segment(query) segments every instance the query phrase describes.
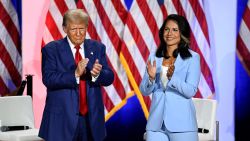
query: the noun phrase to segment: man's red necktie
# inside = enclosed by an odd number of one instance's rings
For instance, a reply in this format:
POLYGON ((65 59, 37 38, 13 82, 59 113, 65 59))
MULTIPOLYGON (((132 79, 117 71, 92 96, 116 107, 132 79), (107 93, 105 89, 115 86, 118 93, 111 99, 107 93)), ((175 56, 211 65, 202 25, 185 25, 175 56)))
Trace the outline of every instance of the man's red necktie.
MULTIPOLYGON (((86 81, 81 78, 83 77, 80 77, 79 91, 80 93, 79 100, 80 98, 80 112, 82 115, 86 115, 86 114, 88 110, 87 103, 86 88, 86 81)), ((78 63, 82 58, 82 57, 79 51, 80 47, 81 46, 76 46, 75 49, 76 47, 75 60, 76 64, 78 64, 78 63)))

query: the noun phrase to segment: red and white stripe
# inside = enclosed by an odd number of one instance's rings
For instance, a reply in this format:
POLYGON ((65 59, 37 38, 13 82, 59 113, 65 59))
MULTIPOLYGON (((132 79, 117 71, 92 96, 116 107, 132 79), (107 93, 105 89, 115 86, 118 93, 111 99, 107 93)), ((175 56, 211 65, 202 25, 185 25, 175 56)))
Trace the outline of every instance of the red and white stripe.
POLYGON ((61 1, 55 0, 51 1, 51 5, 47 15, 46 24, 43 40, 45 44, 53 40, 59 39, 65 36, 62 29, 62 17, 64 13, 67 9, 81 8, 89 14, 90 18, 88 31, 87 36, 93 39, 100 41, 106 45, 106 53, 108 61, 115 73, 115 79, 114 83, 110 86, 103 88, 103 99, 105 107, 105 114, 107 115, 114 110, 118 110, 123 101, 127 99, 127 94, 131 92, 131 90, 128 79, 123 67, 120 62, 119 57, 121 37, 123 32, 124 26, 115 9, 112 1, 101 1, 97 0, 91 1, 78 1, 77 4, 69 0, 65 1, 61 1))
POLYGON ((167 15, 169 14, 176 13, 183 15, 188 19, 192 30, 192 34, 191 45, 192 49, 199 53, 201 57, 202 73, 197 96, 206 98, 214 94, 214 86, 211 71, 213 67, 211 61, 210 55, 211 53, 208 33, 208 29, 201 0, 185 0, 181 1, 175 0, 165 0, 162 6, 156 0, 134 0, 129 11, 127 9, 123 0, 95 0, 91 1, 79 0, 77 4, 69 0, 62 1, 56 0, 52 0, 50 8, 47 15, 46 24, 43 41, 45 43, 64 37, 65 35, 62 29, 62 16, 67 9, 82 8, 89 14, 90 18, 87 36, 93 39, 99 40, 105 44, 107 49, 106 52, 108 61, 110 65, 115 72, 115 82, 110 87, 104 87, 104 93, 103 98, 105 106, 105 111, 106 115, 115 110, 121 105, 131 91, 131 89, 135 91, 142 105, 144 112, 147 113, 151 102, 151 97, 144 97, 140 95, 140 92, 138 87, 145 71, 147 59, 150 53, 156 51, 159 43, 158 31, 167 15))
POLYGON ((247 6, 245 10, 244 15, 243 15, 240 27, 239 34, 237 40, 237 53, 244 67, 250 76, 250 39, 250 18, 249 20, 250 14, 250 0, 248 0, 247 6))
MULTIPOLYGON (((211 55, 210 46, 208 33, 208 29, 204 12, 200 1, 196 0, 184 0, 180 1, 174 0, 165 0, 163 5, 159 5, 157 1, 145 0, 134 0, 129 13, 125 27, 123 39, 128 49, 123 52, 126 59, 133 55, 133 60, 127 60, 129 66, 137 84, 137 89, 145 71, 146 59, 148 58, 149 52, 154 52, 159 44, 158 34, 158 30, 162 24, 167 14, 172 14, 177 13, 186 17, 189 22, 192 31, 191 40, 191 45, 192 49, 199 53, 201 57, 202 74, 199 85, 199 90, 196 96, 206 98, 211 96, 215 93, 211 70, 213 68, 210 57, 211 55)), ((150 102, 147 98, 143 97, 146 107, 149 108, 150 102)), ((145 108, 143 112, 147 112, 145 108)), ((135 86, 132 87, 136 90, 135 86)))
POLYGON ((189 21, 192 32, 193 42, 197 42, 191 45, 191 46, 195 51, 199 53, 201 57, 202 67, 202 72, 200 81, 199 86, 199 90, 204 98, 206 98, 210 96, 214 93, 214 86, 213 84, 211 71, 212 69, 212 65, 210 56, 211 56, 209 41, 208 32, 208 28, 206 22, 205 16, 203 10, 200 5, 200 3, 196 0, 189 0, 191 1, 183 0, 185 1, 181 1, 181 3, 187 19, 189 21))
POLYGON ((21 81, 22 71, 22 65, 21 48, 20 35, 20 31, 18 21, 18 17, 16 11, 11 2, 12 1, 6 0, 1 0, 0 3, 0 96, 3 96, 11 92, 16 89, 20 85, 21 81))

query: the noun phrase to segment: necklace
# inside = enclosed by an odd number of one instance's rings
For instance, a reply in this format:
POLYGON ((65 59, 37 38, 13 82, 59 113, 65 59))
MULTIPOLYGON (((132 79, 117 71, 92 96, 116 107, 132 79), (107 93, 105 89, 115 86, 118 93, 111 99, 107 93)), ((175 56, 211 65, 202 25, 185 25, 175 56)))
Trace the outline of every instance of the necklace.
POLYGON ((162 64, 163 66, 167 66, 174 65, 174 63, 176 59, 177 58, 175 58, 171 56, 172 57, 170 57, 167 59, 164 58, 162 64))

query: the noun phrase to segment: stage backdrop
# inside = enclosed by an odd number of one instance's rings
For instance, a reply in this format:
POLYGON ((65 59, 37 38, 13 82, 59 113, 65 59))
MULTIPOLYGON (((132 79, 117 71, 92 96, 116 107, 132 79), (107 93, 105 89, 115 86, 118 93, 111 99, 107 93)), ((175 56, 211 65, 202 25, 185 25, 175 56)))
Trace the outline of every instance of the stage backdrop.
MULTIPOLYGON (((73 8, 83 8, 90 16, 90 20, 88 32, 88 37, 101 41, 107 46, 107 57, 110 64, 115 72, 116 78, 114 84, 103 89, 104 94, 103 97, 105 105, 105 115, 107 122, 107 126, 112 125, 112 120, 118 121, 124 117, 119 117, 120 112, 127 107, 131 107, 124 111, 128 117, 126 121, 132 121, 141 116, 143 123, 139 125, 143 132, 133 135, 135 140, 142 136, 148 114, 148 110, 150 106, 151 98, 142 96, 138 88, 138 86, 145 70, 145 63, 150 52, 156 50, 159 41, 158 30, 161 25, 163 20, 168 14, 177 13, 186 16, 191 26, 192 32, 191 44, 193 49, 201 55, 202 74, 199 86, 199 90, 196 97, 207 98, 213 98, 218 100, 218 107, 217 118, 220 122, 220 139, 229 141, 234 140, 234 106, 235 70, 236 22, 236 0, 223 0, 219 1, 213 0, 208 1, 196 0, 184 0, 180 1, 170 0, 156 0, 158 1, 144 0, 125 1, 105 0, 101 1, 97 0, 90 1, 46 0, 35 1, 31 0, 23 0, 23 50, 22 54, 23 66, 23 79, 26 74, 30 74, 34 75, 34 106, 36 121, 36 127, 40 126, 42 112, 44 107, 46 92, 41 80, 41 49, 43 45, 55 39, 61 38, 65 36, 61 26, 63 13, 68 9, 73 8), (135 99, 138 102, 131 102, 135 99)), ((110 126, 108 133, 111 137, 115 132, 112 132, 114 126, 110 126)), ((123 121, 120 121, 121 126, 123 121)))
POLYGON ((238 1, 237 14, 237 43, 236 70, 236 79, 235 100, 235 124, 236 130, 235 139, 238 140, 249 140, 250 138, 249 134, 247 130, 241 130, 248 128, 250 125, 249 118, 250 120, 250 111, 249 107, 250 99, 250 39, 250 18, 249 20, 250 14, 250 0, 240 0, 242 1, 238 1))

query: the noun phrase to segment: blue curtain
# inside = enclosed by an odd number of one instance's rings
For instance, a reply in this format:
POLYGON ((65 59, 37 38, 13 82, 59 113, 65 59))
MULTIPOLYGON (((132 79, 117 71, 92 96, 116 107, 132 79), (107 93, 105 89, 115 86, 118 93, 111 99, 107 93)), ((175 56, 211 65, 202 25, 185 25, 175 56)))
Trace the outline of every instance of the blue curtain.
MULTIPOLYGON (((250 77, 247 73, 246 71, 243 67, 237 55, 236 56, 236 79, 235 84, 236 82, 235 91, 235 141, 240 140, 238 141, 250 139, 249 132, 250 131, 245 130, 241 130, 244 129, 248 129, 250 126, 250 121, 249 123, 250 117, 250 110, 249 106, 250 100, 250 77)), ((238 33, 242 16, 247 5, 247 1, 249 0, 240 0, 238 1, 237 12, 237 33, 238 33)))

